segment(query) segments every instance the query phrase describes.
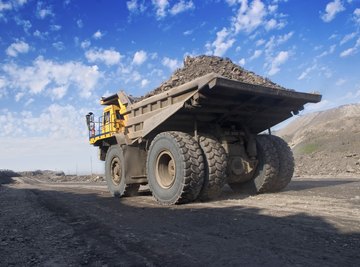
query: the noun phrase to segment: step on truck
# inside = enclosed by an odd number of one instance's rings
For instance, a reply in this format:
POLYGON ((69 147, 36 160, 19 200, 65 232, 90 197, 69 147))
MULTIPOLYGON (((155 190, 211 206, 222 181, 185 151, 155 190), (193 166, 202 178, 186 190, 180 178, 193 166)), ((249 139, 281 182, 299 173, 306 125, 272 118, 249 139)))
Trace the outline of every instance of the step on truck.
POLYGON ((105 176, 108 188, 111 194, 116 197, 137 195, 140 185, 148 185, 155 199, 160 203, 166 205, 188 203, 197 200, 207 200, 217 198, 226 183, 235 191, 245 189, 254 193, 276 192, 285 188, 293 177, 294 161, 292 153, 286 142, 280 138, 271 134, 270 128, 300 112, 306 103, 318 103, 322 95, 305 93, 256 85, 233 80, 211 73, 172 89, 136 102, 122 91, 108 97, 101 98, 100 103, 105 106, 102 115, 96 121, 92 112, 86 115, 90 144, 98 147, 100 160, 105 161, 105 176))

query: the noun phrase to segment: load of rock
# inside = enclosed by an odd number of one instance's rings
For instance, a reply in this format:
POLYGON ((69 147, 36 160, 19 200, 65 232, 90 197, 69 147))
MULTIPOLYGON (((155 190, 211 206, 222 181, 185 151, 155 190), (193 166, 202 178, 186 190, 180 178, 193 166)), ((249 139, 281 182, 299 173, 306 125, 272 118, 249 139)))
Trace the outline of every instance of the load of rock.
POLYGON ((139 100, 158 94, 191 81, 197 78, 210 73, 216 73, 226 78, 252 84, 264 86, 279 89, 286 89, 267 79, 247 70, 246 70, 240 66, 235 64, 228 58, 223 58, 215 56, 211 56, 201 55, 202 56, 193 57, 187 56, 184 60, 183 67, 175 71, 168 80, 164 82, 157 88, 147 94, 139 100))

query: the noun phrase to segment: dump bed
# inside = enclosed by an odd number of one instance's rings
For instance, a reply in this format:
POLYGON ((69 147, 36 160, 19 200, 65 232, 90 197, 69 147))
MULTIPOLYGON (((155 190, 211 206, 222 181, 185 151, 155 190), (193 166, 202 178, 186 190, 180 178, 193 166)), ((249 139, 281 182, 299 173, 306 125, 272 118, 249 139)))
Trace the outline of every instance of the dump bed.
POLYGON ((296 92, 292 90, 279 89, 250 84, 228 79, 215 74, 209 74, 195 80, 157 95, 148 98, 136 103, 128 103, 126 112, 127 118, 126 129, 127 137, 133 142, 140 140, 150 134, 156 132, 172 130, 180 130, 184 131, 194 129, 194 120, 198 128, 205 131, 212 125, 217 125, 230 127, 233 125, 244 126, 252 133, 256 134, 268 129, 289 118, 301 111, 305 103, 318 103, 321 99, 321 95, 296 92))

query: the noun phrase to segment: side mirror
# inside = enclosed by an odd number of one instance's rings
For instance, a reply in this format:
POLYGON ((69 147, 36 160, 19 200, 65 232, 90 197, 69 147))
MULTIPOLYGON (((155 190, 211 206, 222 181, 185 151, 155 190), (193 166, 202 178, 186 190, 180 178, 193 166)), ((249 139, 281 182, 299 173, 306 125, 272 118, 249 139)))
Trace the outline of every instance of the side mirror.
POLYGON ((90 124, 94 122, 94 114, 91 112, 89 112, 86 116, 86 121, 89 132, 91 129, 90 124))

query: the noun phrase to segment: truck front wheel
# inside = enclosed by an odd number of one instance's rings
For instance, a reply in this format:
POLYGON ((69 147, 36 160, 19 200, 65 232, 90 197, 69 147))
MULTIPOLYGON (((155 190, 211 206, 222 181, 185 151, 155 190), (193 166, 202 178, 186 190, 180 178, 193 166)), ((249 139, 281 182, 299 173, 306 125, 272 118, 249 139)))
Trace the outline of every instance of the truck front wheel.
POLYGON ((125 186, 125 178, 124 173, 125 175, 124 168, 125 168, 124 163, 123 151, 118 145, 111 146, 107 152, 105 160, 105 177, 109 191, 113 196, 118 197, 122 196, 124 194, 125 186))
POLYGON ((132 196, 136 194, 139 188, 139 184, 125 184, 125 165, 123 151, 120 146, 116 145, 112 145, 108 150, 105 159, 105 177, 107 184, 109 190, 112 195, 116 197, 127 196, 132 196))
POLYGON ((157 135, 152 142, 148 152, 147 163, 147 175, 149 187, 153 195, 158 202, 165 205, 187 203, 195 200, 198 196, 204 180, 204 162, 201 150, 197 142, 188 134, 180 132, 165 132, 157 135))

